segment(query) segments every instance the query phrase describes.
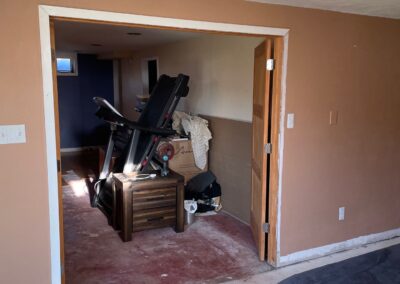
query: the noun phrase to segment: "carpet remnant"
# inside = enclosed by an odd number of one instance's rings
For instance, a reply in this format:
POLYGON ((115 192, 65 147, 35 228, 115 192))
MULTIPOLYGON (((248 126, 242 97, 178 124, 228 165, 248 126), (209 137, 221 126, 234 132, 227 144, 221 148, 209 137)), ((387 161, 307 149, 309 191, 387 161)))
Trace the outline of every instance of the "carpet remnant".
POLYGON ((149 283, 153 284, 162 283, 219 283, 235 279, 247 278, 252 275, 272 269, 267 263, 258 261, 257 251, 248 226, 225 214, 221 213, 214 216, 197 217, 195 222, 182 233, 177 233, 171 228, 155 229, 134 233, 132 242, 123 243, 116 232, 108 225, 105 217, 98 209, 90 207, 89 196, 87 191, 73 172, 68 172, 65 181, 68 185, 63 186, 65 257, 66 282, 71 284, 80 283, 149 283))
POLYGON ((400 245, 397 245, 348 259, 337 263, 331 264, 308 271, 294 275, 280 282, 280 284, 315 284, 319 283, 330 284, 391 284, 400 283, 400 245))

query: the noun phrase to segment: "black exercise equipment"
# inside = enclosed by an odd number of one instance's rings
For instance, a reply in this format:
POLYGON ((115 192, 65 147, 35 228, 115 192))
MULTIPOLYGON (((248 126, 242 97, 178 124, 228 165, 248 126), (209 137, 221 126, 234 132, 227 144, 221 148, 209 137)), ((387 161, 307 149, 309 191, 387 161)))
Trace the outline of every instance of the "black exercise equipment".
POLYGON ((96 206, 104 212, 107 217, 111 218, 113 207, 112 180, 112 173, 146 173, 153 158, 161 138, 175 134, 169 127, 173 113, 181 97, 186 97, 189 90, 188 84, 189 76, 181 74, 176 77, 170 77, 162 74, 153 90, 147 103, 137 122, 128 120, 103 98, 95 97, 94 102, 99 106, 96 115, 110 124, 111 133, 108 142, 103 166, 98 180, 95 184, 95 195, 92 201, 92 206, 96 206), (117 157, 110 172, 110 164, 113 156, 117 157))

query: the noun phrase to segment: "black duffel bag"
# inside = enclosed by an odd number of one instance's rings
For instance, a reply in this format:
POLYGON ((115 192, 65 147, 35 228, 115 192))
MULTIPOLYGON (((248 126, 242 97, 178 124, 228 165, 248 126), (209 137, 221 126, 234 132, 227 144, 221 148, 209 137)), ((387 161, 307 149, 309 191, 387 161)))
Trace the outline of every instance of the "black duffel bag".
POLYGON ((201 173, 189 180, 185 188, 185 200, 195 200, 198 204, 198 208, 197 212, 205 212, 213 210, 218 211, 222 208, 220 200, 221 200, 221 186, 217 183, 215 175, 210 171, 206 171, 208 172, 201 173))

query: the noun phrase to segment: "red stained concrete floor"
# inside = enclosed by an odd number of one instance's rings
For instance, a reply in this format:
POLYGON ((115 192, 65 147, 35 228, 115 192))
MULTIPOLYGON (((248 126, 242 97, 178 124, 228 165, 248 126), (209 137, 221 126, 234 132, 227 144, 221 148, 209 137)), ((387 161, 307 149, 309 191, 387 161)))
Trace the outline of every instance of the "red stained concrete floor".
POLYGON ((177 234, 172 228, 156 229, 134 233, 132 242, 123 243, 116 232, 108 225, 105 217, 99 210, 90 207, 88 194, 77 197, 69 184, 63 187, 65 254, 66 283, 198 283, 219 283, 230 280, 246 278, 252 275, 270 270, 270 266, 258 260, 254 242, 248 226, 223 213, 214 216, 200 217, 182 233, 177 234))

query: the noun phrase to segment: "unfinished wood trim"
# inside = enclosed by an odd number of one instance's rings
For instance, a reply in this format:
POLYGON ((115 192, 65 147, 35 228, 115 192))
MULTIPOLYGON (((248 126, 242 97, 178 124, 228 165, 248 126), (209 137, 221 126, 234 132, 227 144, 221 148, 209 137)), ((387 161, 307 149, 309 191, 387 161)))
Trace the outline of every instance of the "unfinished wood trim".
POLYGON ((274 37, 273 57, 275 61, 275 67, 272 84, 273 88, 272 91, 271 120, 271 138, 272 150, 270 160, 270 169, 269 190, 268 221, 269 225, 267 259, 270 264, 276 266, 278 262, 277 245, 277 224, 278 202, 279 176, 279 167, 278 163, 279 155, 279 143, 280 121, 281 97, 281 83, 282 77, 283 55, 284 40, 283 37, 274 37))
POLYGON ((283 178, 283 167, 285 132, 285 123, 286 101, 286 95, 287 91, 286 87, 287 75, 288 53, 289 39, 289 34, 282 37, 283 41, 282 67, 280 87, 281 92, 279 121, 278 148, 278 185, 277 208, 276 238, 277 244, 277 261, 276 266, 279 267, 280 266, 281 252, 280 254, 281 246, 281 222, 282 218, 281 214, 282 200, 282 192, 283 188, 282 184, 283 178))
POLYGON ((253 104, 253 116, 259 117, 260 119, 264 119, 264 116, 263 107, 257 104, 253 104))
POLYGON ((261 171, 260 167, 257 164, 254 160, 253 158, 252 160, 252 168, 257 177, 261 179, 262 178, 261 171))

